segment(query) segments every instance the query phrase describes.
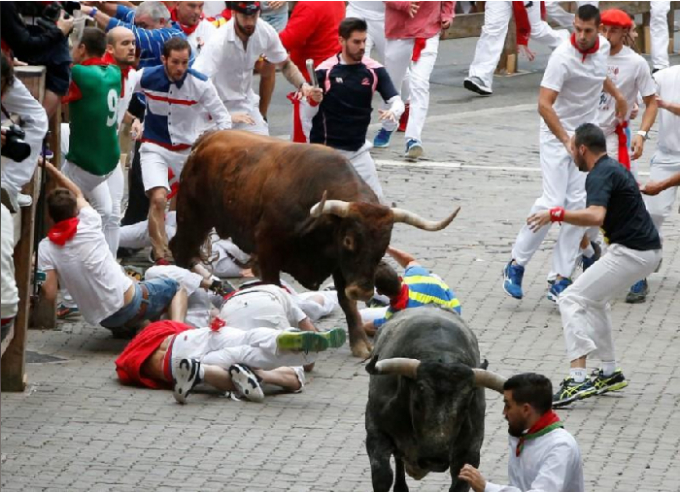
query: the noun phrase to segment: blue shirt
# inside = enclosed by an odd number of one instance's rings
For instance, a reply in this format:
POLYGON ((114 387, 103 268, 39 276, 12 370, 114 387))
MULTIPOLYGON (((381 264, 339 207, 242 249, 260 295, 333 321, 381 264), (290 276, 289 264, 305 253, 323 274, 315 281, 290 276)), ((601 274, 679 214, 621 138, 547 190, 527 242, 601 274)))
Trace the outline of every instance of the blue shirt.
MULTIPOLYGON (((175 36, 180 36, 187 39, 184 33, 176 22, 171 21, 167 27, 156 29, 148 29, 138 28, 134 23, 134 19, 135 11, 122 5, 118 5, 115 17, 110 19, 106 29, 107 32, 116 27, 121 26, 128 28, 134 33, 135 37, 136 43, 140 50, 140 60, 138 69, 161 65, 161 57, 163 50, 164 43, 169 39, 175 36)), ((191 62, 193 62, 193 52, 191 55, 191 62)))
MULTIPOLYGON (((406 268, 402 282, 409 287, 409 298, 405 309, 420 307, 430 304, 436 304, 455 311, 460 314, 461 310, 460 302, 448 285, 425 268, 419 265, 415 265, 406 268)), ((398 311, 390 305, 387 310, 385 317, 378 319, 374 321, 374 327, 379 328, 398 311)))

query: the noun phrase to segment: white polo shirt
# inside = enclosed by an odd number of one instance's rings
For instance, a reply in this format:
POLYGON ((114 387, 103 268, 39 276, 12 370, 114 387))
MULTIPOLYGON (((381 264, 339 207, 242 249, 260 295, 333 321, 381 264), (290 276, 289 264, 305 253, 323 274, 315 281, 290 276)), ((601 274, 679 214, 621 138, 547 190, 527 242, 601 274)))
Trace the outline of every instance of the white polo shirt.
POLYGON ((217 27, 209 21, 205 19, 199 21, 198 26, 194 32, 187 36, 187 40, 190 44, 193 56, 196 57, 199 55, 203 48, 217 31, 217 27))
MULTIPOLYGON (((657 119, 659 123, 657 151, 653 159, 653 164, 661 164, 676 163, 680 162, 680 116, 677 116, 664 109, 659 109, 657 119)), ((676 65, 659 71, 655 73, 654 78, 658 86, 657 93, 662 100, 676 103, 680 102, 680 65, 676 65)))
MULTIPOLYGON (((625 45, 620 52, 615 55, 609 55, 608 60, 607 75, 614 84, 621 92, 628 104, 628 113, 624 121, 628 121, 634 106, 637 101, 638 93, 643 97, 656 94, 656 86, 652 78, 648 64, 643 58, 625 45)), ((602 91, 600 99, 598 120, 601 128, 607 136, 613 133, 618 123, 615 113, 615 99, 607 93, 602 91)))
POLYGON ((510 484, 505 486, 487 482, 484 492, 514 492, 533 491, 556 492, 585 492, 581 455, 577 442, 569 432, 563 429, 557 429, 537 438, 526 441, 520 456, 516 456, 517 437, 509 437, 509 452, 508 473, 510 484))
POLYGON ((92 207, 83 207, 78 214, 79 222, 75 236, 63 246, 58 246, 46 238, 40 242, 38 253, 38 268, 43 271, 56 270, 60 285, 67 289, 77 304, 85 320, 92 325, 98 325, 101 321, 120 310, 124 305, 124 295, 133 282, 124 272, 109 250, 102 229, 101 216, 92 207))
MULTIPOLYGON (((573 133, 578 126, 584 123, 598 123, 598 109, 603 86, 607 73, 607 60, 610 50, 610 45, 606 38, 599 36, 600 45, 598 51, 584 56, 567 40, 555 49, 551 55, 540 86, 559 92, 553 108, 566 132, 573 133)), ((541 131, 551 132, 543 120, 541 126, 541 131)))
POLYGON ((17 286, 15 278, 15 272, 13 256, 15 244, 14 237, 14 222, 12 216, 4 204, 1 207, 1 268, 0 272, 1 278, 1 313, 0 317, 3 319, 15 317, 17 313, 19 298, 17 286))
POLYGON ((117 112, 118 124, 119 130, 130 104, 139 77, 142 72, 130 68, 127 78, 125 80, 123 93, 119 99, 117 112))
POLYGON ((194 69, 208 76, 213 82, 218 92, 219 96, 228 108, 232 108, 242 103, 248 103, 252 106, 257 104, 258 99, 253 90, 253 70, 258 59, 264 54, 268 61, 275 64, 283 62, 289 57, 280 40, 277 32, 262 19, 258 19, 255 30, 249 39, 245 48, 242 41, 236 36, 234 18, 221 27, 217 32, 203 48, 194 65, 194 69))

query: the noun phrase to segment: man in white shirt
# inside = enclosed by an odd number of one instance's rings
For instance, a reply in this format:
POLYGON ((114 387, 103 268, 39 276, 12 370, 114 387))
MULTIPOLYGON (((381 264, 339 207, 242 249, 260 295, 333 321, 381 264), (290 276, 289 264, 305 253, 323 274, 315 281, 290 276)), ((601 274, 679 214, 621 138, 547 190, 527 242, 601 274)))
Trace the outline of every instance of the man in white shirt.
POLYGON ((38 268, 46 273, 46 279, 42 287, 42 295, 50 302, 55 301, 59 283, 68 290, 77 304, 86 322, 95 325, 101 325, 120 335, 128 335, 151 320, 158 319, 167 309, 170 319, 182 322, 186 312, 187 294, 174 280, 162 279, 140 283, 125 274, 108 248, 102 229, 102 220, 98 213, 88 204, 79 188, 51 164, 45 161, 45 167, 58 186, 47 197, 48 212, 55 225, 49 230, 48 237, 40 242, 38 252, 38 268))
POLYGON ((217 88, 218 94, 231 114, 246 113, 247 117, 242 121, 234 121, 234 129, 243 130, 262 135, 268 135, 268 125, 259 110, 259 98, 253 90, 253 71, 258 60, 264 56, 268 62, 280 68, 285 78, 305 97, 310 95, 312 89, 288 55, 280 40, 276 30, 260 18, 260 2, 232 2, 233 16, 211 39, 203 48, 193 68, 209 77, 217 88))
POLYGON ((206 127, 205 113, 211 116, 214 127, 219 130, 230 129, 232 124, 231 117, 218 96, 217 90, 207 76, 189 67, 190 47, 187 40, 174 36, 165 43, 162 65, 143 69, 134 91, 142 91, 147 101, 142 145, 140 149, 142 173, 145 190, 150 200, 149 223, 149 234, 151 238, 154 258, 157 264, 167 264, 170 256, 165 228, 165 219, 167 196, 170 191, 168 171, 172 170, 175 176, 180 176, 191 147, 206 127))
POLYGON ((9 211, 3 203, 1 206, 1 267, 0 271, 1 279, 1 312, 0 314, 3 340, 11 328, 18 310, 19 297, 15 277, 15 272, 13 255, 15 246, 14 233, 14 221, 9 211))
MULTIPOLYGON (((572 160, 571 136, 578 125, 588 122, 597 123, 598 106, 603 86, 606 92, 614 95, 616 102, 616 113, 620 117, 628 113, 625 99, 606 76, 610 45, 606 39, 598 35, 600 20, 599 9, 589 4, 579 8, 574 23, 575 30, 569 42, 563 43, 552 53, 541 84, 539 99, 539 112, 542 118, 540 137, 540 157, 543 181, 543 195, 534 203, 529 216, 540 210, 549 210, 559 206, 571 210, 585 208, 585 174, 579 172, 572 160)), ((523 297, 522 282, 525 267, 540 246, 550 228, 546 227, 535 233, 526 223, 519 233, 512 251, 512 258, 503 271, 505 293, 518 300, 523 297)), ((547 297, 555 302, 558 295, 571 284, 571 279, 584 229, 570 224, 563 224, 553 252, 552 272, 556 276, 547 297)))
POLYGON ((509 485, 500 485, 488 482, 476 468, 466 463, 461 471, 458 478, 469 483, 474 492, 523 492, 527 491, 562 492, 585 492, 581 453, 574 437, 566 430, 556 413, 552 409, 552 385, 549 379, 533 372, 512 376, 504 383, 504 407, 503 414, 508 422, 509 442, 509 456, 508 469, 509 485))
MULTIPOLYGON (((654 78, 658 87, 657 94, 658 106, 660 110, 658 116, 658 142, 656 151, 650 163, 650 180, 655 183, 650 183, 641 191, 647 195, 644 202, 660 235, 663 223, 671 213, 677 194, 678 186, 671 185, 660 191, 657 183, 662 183, 670 180, 680 172, 680 64, 655 72, 654 78)), ((648 291, 647 279, 643 279, 632 286, 626 298, 627 303, 640 303, 645 302, 648 291)))
POLYGON ((651 56, 652 66, 654 71, 660 70, 670 66, 668 53, 669 47, 669 29, 667 17, 671 7, 671 2, 655 0, 650 2, 650 26, 651 48, 651 56))
POLYGON ((171 18, 178 23, 180 27, 185 34, 195 57, 200 53, 203 47, 217 31, 217 27, 211 22, 206 19, 204 13, 204 6, 206 2, 194 2, 180 1, 171 11, 171 18))

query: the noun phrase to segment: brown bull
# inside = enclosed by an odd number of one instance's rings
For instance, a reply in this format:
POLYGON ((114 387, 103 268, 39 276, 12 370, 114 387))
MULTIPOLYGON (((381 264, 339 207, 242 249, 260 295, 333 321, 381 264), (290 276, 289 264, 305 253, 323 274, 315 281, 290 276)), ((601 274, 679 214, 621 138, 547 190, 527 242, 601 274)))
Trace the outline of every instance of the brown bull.
POLYGON ((402 222, 427 230, 441 230, 452 221, 458 210, 441 222, 427 221, 408 211, 381 205, 374 193, 356 172, 348 160, 333 150, 323 146, 297 144, 237 131, 220 131, 202 137, 196 144, 182 172, 177 207, 177 234, 169 244, 178 265, 187 267, 200 258, 200 249, 213 226, 221 238, 230 238, 240 248, 253 256, 262 280, 267 283, 280 283, 280 272, 285 271, 308 289, 317 290, 323 281, 332 275, 337 289, 339 302, 347 318, 350 343, 354 356, 368 357, 371 347, 362 329, 356 301, 370 299, 373 294, 375 270, 389 245, 393 223, 402 222))

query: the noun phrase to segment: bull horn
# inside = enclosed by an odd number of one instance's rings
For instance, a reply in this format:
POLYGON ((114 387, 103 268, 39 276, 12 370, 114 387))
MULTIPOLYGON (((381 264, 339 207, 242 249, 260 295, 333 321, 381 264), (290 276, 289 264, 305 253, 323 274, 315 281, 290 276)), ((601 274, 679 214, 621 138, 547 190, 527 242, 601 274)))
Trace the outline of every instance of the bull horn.
POLYGON ((417 359, 403 358, 391 358, 379 361, 375 366, 376 373, 385 375, 394 374, 404 376, 416 380, 417 370, 421 362, 417 359))
POLYGON ((480 387, 484 387, 495 391, 502 394, 504 393, 503 386, 506 380, 506 379, 499 375, 493 372, 486 370, 482 369, 472 368, 475 380, 475 384, 480 387))
POLYGON ((404 209, 392 208, 393 216, 393 223, 404 223, 415 227, 421 229, 429 231, 438 231, 444 229, 450 224, 460 211, 460 206, 450 216, 440 221, 429 221, 410 211, 404 209))
POLYGON ((319 217, 323 214, 331 214, 343 218, 348 217, 349 211, 350 203, 345 201, 337 200, 326 200, 326 193, 325 191, 321 201, 314 205, 310 210, 310 215, 315 218, 319 217))

